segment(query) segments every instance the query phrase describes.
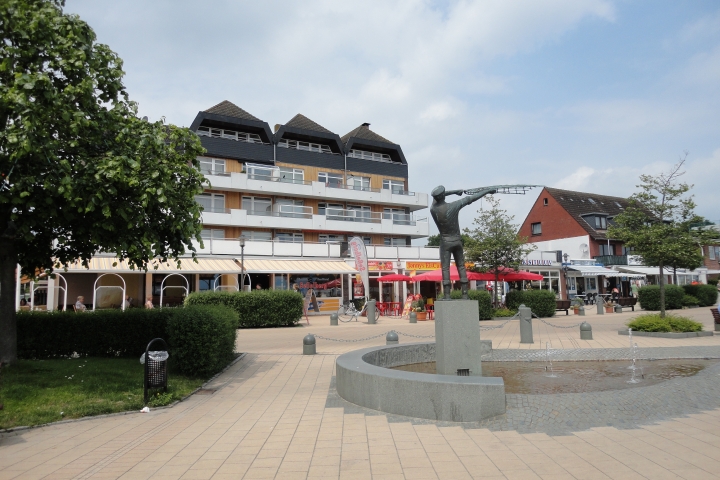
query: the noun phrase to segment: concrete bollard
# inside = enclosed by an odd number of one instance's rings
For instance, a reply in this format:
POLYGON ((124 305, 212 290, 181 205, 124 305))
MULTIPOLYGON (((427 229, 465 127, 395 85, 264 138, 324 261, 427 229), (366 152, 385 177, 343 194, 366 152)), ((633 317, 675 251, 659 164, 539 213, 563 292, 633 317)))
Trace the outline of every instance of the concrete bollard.
POLYGON ((397 333, 393 331, 391 331, 387 333, 386 338, 386 345, 391 345, 398 344, 399 342, 399 338, 397 333))
POLYGON ((586 315, 584 306, 582 304, 579 308, 579 314, 580 316, 584 316, 586 315))
POLYGON ((316 354, 316 340, 313 334, 307 334, 303 339, 303 355, 312 355, 316 354))
POLYGON ((416 312, 413 311, 409 313, 409 323, 417 323, 417 317, 416 312))
POLYGON ((604 315, 604 303, 601 297, 597 297, 596 304, 597 314, 600 315, 604 315))
POLYGON ((580 326, 580 339, 585 340, 593 340, 592 333, 592 328, 590 324, 586 322, 583 322, 580 326))
POLYGON ((533 339, 532 322, 532 313, 531 309, 523 304, 521 304, 518 309, 520 320, 520 328, 521 338, 520 343, 534 343, 533 339))
POLYGON ((367 312, 368 324, 376 324, 376 302, 373 298, 367 302, 368 303, 366 311, 367 312))
POLYGON ((330 316, 330 325, 333 326, 337 326, 338 324, 338 314, 336 313, 332 313, 330 316))
POLYGON ((614 312, 617 313, 621 313, 623 312, 622 307, 621 305, 615 305, 614 308, 614 312))

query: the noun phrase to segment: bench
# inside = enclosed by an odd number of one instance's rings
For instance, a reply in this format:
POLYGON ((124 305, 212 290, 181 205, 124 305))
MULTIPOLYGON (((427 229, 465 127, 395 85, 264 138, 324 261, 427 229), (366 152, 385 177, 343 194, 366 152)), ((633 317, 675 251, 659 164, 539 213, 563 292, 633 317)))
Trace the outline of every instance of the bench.
POLYGON ((710 308, 711 312, 713 316, 714 322, 716 326, 720 325, 720 312, 719 312, 717 307, 712 307, 714 308, 710 308))
POLYGON ((569 300, 556 300, 556 311, 560 311, 564 310, 566 313, 566 315, 569 315, 568 311, 571 305, 571 301, 569 300))
POLYGON ((622 306, 620 307, 625 308, 630 307, 634 312, 634 307, 637 303, 638 298, 632 297, 621 297, 617 299, 617 305, 622 306))

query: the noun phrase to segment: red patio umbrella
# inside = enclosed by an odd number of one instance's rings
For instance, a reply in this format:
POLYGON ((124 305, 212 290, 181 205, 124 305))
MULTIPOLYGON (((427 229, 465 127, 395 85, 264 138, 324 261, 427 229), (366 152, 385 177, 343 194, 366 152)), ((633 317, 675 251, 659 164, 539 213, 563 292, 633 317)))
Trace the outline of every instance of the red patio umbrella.
MULTIPOLYGON (((427 281, 442 282, 442 269, 432 271, 428 272, 412 277, 414 282, 423 281, 427 281)), ((456 266, 452 265, 450 267, 450 277, 451 281, 456 281, 460 280, 459 274, 456 266)), ((475 272, 467 271, 468 280, 485 280, 484 275, 475 272)))
POLYGON ((398 274, 391 274, 387 275, 378 277, 378 282, 411 282, 418 281, 411 277, 406 275, 398 274))

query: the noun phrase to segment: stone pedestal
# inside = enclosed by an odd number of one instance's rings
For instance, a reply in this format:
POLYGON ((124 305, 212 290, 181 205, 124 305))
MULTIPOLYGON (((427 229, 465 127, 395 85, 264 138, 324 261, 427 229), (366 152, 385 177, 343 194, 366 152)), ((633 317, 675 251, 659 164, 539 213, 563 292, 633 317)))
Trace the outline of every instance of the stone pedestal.
POLYGON ((469 376, 482 376, 481 363, 481 349, 478 305, 476 300, 437 300, 435 304, 436 365, 438 374, 449 375, 458 375, 458 370, 469 370, 469 376))

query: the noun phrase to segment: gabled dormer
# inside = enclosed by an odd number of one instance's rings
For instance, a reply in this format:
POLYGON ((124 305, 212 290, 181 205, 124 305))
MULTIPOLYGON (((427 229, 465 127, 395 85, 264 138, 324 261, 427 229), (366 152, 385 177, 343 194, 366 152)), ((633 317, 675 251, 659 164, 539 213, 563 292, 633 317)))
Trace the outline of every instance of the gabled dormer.
POLYGON ((297 114, 289 121, 285 125, 275 125, 275 140, 278 147, 319 153, 341 155, 343 151, 339 135, 328 130, 317 123, 301 114, 297 114))

